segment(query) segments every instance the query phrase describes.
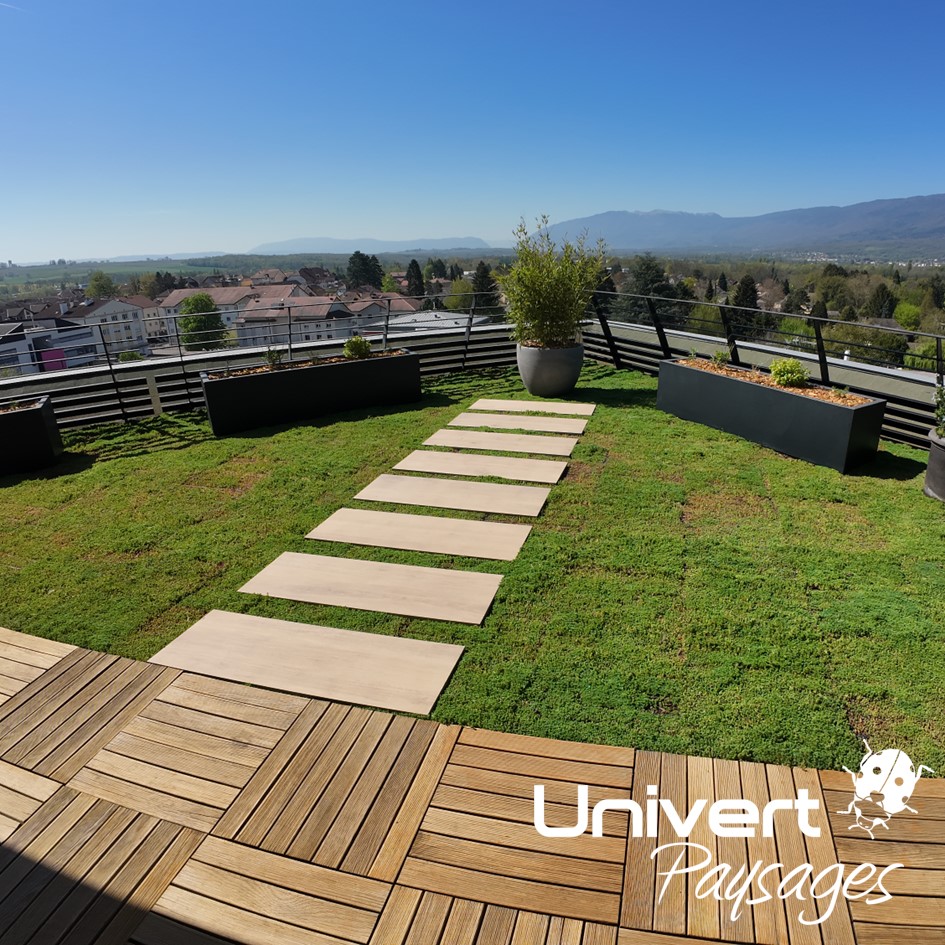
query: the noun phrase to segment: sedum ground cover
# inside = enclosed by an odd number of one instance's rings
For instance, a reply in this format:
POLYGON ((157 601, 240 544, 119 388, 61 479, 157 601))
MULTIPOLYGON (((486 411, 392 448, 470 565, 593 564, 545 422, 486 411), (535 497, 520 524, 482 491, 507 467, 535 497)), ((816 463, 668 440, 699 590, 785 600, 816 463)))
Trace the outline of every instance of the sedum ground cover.
POLYGON ((352 497, 480 396, 525 396, 513 371, 465 373, 426 381, 424 401, 401 409, 343 414, 316 423, 215 440, 202 413, 178 415, 69 432, 65 462, 37 478, 0 478, 0 626, 132 657, 147 658, 211 608, 464 644, 467 650, 432 717, 519 733, 760 761, 856 768, 865 736, 874 748, 900 747, 918 762, 945 771, 945 507, 921 495, 925 453, 885 442, 876 461, 852 477, 792 460, 729 435, 673 418, 655 409, 656 379, 588 363, 577 396, 600 405, 516 562, 495 562, 309 542, 304 534, 342 505, 372 507, 352 497), (241 595, 238 587, 287 549, 504 573, 494 608, 480 628, 241 595))

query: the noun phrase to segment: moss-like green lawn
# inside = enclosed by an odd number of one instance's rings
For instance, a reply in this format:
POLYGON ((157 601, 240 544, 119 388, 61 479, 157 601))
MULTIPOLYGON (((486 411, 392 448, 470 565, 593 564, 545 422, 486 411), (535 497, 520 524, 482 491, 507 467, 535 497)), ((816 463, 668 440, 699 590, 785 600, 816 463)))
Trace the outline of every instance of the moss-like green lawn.
POLYGON ((656 410, 656 379, 588 363, 577 396, 600 405, 516 562, 494 562, 309 542, 304 534, 342 505, 370 507, 352 497, 479 396, 525 396, 513 371, 466 373, 427 381, 424 401, 406 408, 338 415, 323 422, 216 441, 201 413, 72 431, 64 463, 37 478, 0 478, 0 626, 145 659, 213 608, 463 644, 466 650, 433 718, 522 733, 741 759, 833 767, 858 764, 864 735, 876 750, 892 745, 907 750, 915 762, 945 770, 945 507, 921 494, 926 454, 884 442, 878 460, 851 477, 806 464, 656 410), (287 549, 504 573, 494 607, 480 628, 241 595, 238 587, 287 549))

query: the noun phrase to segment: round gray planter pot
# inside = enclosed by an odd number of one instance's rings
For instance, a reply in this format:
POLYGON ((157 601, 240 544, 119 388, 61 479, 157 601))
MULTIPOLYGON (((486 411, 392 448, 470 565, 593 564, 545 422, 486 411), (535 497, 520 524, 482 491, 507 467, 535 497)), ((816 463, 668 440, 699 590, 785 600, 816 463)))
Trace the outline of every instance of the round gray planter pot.
POLYGON ((925 495, 945 502, 945 439, 938 437, 933 429, 929 431, 930 449, 927 469, 923 490, 925 495))
POLYGON ((568 348, 545 348, 517 345, 517 366, 524 385, 530 394, 541 397, 560 397, 568 395, 573 391, 582 369, 584 350, 583 345, 579 344, 568 348))

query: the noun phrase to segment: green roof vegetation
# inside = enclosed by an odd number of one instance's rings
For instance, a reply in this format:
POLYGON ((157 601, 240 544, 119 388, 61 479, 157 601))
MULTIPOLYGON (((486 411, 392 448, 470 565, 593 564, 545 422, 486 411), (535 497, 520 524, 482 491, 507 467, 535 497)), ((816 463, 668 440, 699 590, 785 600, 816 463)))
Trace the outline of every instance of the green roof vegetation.
POLYGON ((341 506, 395 508, 356 502, 356 493, 479 397, 526 396, 514 371, 470 372, 426 380, 424 401, 408 407, 337 415, 320 422, 216 440, 203 414, 183 414, 67 432, 65 462, 38 477, 0 479, 0 626, 132 657, 147 658, 212 608, 461 644, 467 649, 432 717, 519 733, 740 759, 830 767, 858 762, 865 736, 875 750, 894 746, 938 770, 945 769, 945 525, 940 505, 922 495, 925 453, 884 442, 876 462, 847 477, 657 411, 655 378, 588 363, 575 396, 600 404, 517 560, 496 562, 307 541, 303 535, 341 506), (283 551, 322 553, 505 574, 492 610, 480 627, 360 612, 240 594, 237 589, 283 551))

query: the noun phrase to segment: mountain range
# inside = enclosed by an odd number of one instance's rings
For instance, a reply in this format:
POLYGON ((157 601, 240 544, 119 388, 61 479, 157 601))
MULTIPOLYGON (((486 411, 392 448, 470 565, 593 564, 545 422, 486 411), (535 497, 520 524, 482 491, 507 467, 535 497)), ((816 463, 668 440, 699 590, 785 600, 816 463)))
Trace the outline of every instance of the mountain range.
POLYGON ((916 256, 945 258, 945 194, 869 201, 843 207, 820 207, 790 210, 749 217, 724 217, 717 214, 662 211, 611 211, 552 224, 548 230, 555 240, 574 238, 585 231, 592 242, 602 237, 611 251, 673 251, 839 253, 858 252, 888 258, 903 252, 916 256))
POLYGON ((370 254, 389 252, 400 252, 418 250, 447 250, 460 248, 477 249, 488 249, 490 245, 478 237, 466 237, 402 240, 354 239, 338 239, 327 237, 309 237, 262 244, 250 250, 250 254, 267 255, 282 255, 308 253, 352 253, 357 250, 370 254))

